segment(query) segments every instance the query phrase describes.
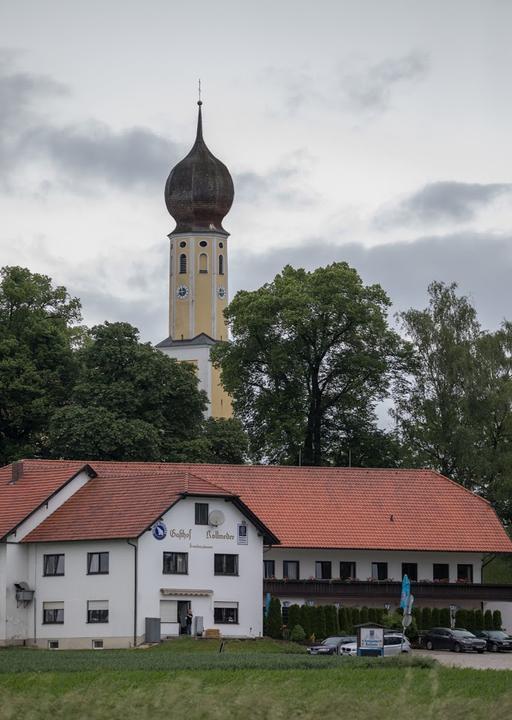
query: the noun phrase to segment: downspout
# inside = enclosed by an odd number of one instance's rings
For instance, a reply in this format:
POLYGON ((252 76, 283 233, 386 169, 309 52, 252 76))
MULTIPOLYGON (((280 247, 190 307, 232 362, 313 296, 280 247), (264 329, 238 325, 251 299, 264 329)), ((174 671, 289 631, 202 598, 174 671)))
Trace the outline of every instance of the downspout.
POLYGON ((134 548, 134 601, 133 605, 134 609, 133 624, 133 647, 135 648, 137 644, 137 631, 138 609, 138 544, 131 541, 127 539, 127 543, 134 548))

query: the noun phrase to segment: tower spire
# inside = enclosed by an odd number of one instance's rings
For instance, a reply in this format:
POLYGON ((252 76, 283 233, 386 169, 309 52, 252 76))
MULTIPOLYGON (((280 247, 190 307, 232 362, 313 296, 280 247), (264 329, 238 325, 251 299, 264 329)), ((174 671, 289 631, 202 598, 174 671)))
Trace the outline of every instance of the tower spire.
POLYGON ((198 119, 197 126, 196 141, 203 140, 202 125, 202 115, 201 108, 202 104, 201 95, 201 81, 199 78, 198 83, 198 119))

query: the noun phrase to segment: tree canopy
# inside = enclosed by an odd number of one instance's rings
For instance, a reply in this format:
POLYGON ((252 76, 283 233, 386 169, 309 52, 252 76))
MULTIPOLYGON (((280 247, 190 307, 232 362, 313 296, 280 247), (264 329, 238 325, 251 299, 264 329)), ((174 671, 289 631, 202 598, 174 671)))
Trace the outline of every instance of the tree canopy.
POLYGON ((198 389, 198 379, 193 367, 187 363, 179 363, 147 344, 140 342, 137 329, 126 323, 107 323, 91 328, 84 346, 77 352, 80 371, 79 376, 71 394, 70 403, 60 408, 53 416, 49 433, 49 444, 52 454, 69 458, 92 457, 114 460, 130 459, 171 461, 190 460, 194 454, 194 441, 199 442, 198 453, 204 452, 201 443, 203 413, 206 408, 206 394, 198 389))
POLYGON ((0 272, 0 463, 7 463, 13 458, 44 452, 47 427, 54 410, 66 400, 77 377, 78 367, 73 349, 80 332, 78 325, 81 319, 81 307, 78 299, 71 298, 64 287, 53 286, 50 278, 19 267, 4 267, 0 272))
POLYGON ((391 303, 380 285, 365 286, 356 271, 345 263, 336 263, 310 272, 288 266, 268 284, 255 291, 238 293, 225 312, 232 334, 232 342, 217 345, 213 354, 214 360, 221 368, 222 382, 233 397, 236 411, 248 432, 254 456, 274 462, 291 462, 315 465, 327 463, 340 456, 354 436, 367 436, 376 431, 374 408, 376 402, 385 396, 393 373, 401 366, 405 353, 399 336, 389 328, 386 312, 391 303))
POLYGON ((429 466, 489 499, 506 522, 512 522, 512 326, 508 321, 496 332, 484 332, 479 325, 476 311, 467 298, 457 294, 457 286, 435 282, 429 286, 429 306, 423 310, 409 310, 401 314, 403 328, 414 348, 414 359, 408 374, 403 375, 395 388, 393 414, 407 464, 429 466))

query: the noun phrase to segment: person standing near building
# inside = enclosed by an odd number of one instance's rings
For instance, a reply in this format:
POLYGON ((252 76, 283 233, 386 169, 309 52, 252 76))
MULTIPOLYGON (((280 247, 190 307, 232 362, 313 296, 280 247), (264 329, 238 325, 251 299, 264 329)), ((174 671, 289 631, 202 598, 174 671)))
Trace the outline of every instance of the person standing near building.
POLYGON ((191 608, 189 608, 187 612, 186 619, 186 631, 187 635, 191 635, 191 630, 193 615, 191 608))

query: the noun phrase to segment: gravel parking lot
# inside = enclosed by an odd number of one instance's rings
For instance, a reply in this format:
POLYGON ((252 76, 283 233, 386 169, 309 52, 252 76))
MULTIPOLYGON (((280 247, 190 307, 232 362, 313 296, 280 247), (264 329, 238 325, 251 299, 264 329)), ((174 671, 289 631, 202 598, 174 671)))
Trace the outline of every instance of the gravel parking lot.
POLYGON ((432 658, 445 665, 457 667, 481 669, 512 670, 512 652, 508 653, 489 653, 479 654, 475 652, 459 653, 448 651, 436 651, 414 650, 413 655, 422 655, 432 658))

